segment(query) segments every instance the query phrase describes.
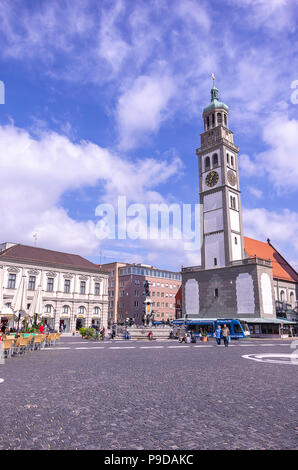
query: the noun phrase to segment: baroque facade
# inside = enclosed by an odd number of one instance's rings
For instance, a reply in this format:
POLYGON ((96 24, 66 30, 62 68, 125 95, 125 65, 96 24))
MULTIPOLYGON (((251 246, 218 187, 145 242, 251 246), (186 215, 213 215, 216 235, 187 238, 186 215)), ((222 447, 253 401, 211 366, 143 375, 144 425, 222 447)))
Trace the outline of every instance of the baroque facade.
POLYGON ((108 275, 100 271, 99 267, 78 255, 65 253, 17 244, 5 243, 0 246, 0 264, 3 302, 3 306, 0 312, 1 320, 7 322, 11 327, 13 320, 12 303, 16 292, 20 285, 22 278, 25 278, 26 292, 26 306, 28 312, 37 289, 41 289, 43 310, 40 316, 44 318, 47 324, 57 330, 62 329, 66 332, 73 332, 81 326, 90 327, 93 323, 107 328, 108 304, 108 275))

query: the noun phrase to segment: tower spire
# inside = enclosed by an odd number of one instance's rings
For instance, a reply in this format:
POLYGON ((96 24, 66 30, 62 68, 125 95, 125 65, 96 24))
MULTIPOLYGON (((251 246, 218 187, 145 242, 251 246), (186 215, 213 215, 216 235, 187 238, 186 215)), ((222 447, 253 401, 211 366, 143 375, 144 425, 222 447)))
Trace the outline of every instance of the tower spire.
POLYGON ((215 76, 213 72, 211 75, 211 77, 213 81, 213 85, 211 91, 211 102, 215 101, 216 99, 218 102, 218 90, 215 86, 215 76))

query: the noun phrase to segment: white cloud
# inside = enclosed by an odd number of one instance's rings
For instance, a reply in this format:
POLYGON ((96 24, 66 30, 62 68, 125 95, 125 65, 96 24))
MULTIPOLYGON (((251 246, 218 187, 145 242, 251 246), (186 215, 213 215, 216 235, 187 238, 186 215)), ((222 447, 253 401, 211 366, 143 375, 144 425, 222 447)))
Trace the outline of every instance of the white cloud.
POLYGON ((176 88, 174 81, 170 76, 164 75, 154 75, 152 76, 141 76, 136 79, 131 87, 123 93, 118 102, 117 114, 117 118, 120 134, 120 146, 125 149, 129 149, 135 145, 137 139, 145 135, 157 131, 162 122, 168 114, 168 109, 169 103, 175 92, 176 88))
MULTIPOLYGON (((98 199, 101 195, 101 201, 114 201, 118 195, 126 195, 129 201, 145 202, 156 201, 160 202, 164 199, 155 188, 176 174, 181 167, 181 161, 176 157, 171 160, 144 159, 136 162, 125 160, 107 150, 89 142, 72 143, 68 138, 54 133, 44 133, 34 139, 28 132, 11 126, 0 127, 0 176, 1 198, 1 239, 23 242, 33 244, 32 235, 37 232, 40 246, 62 249, 88 254, 94 253, 100 243, 95 234, 95 225, 93 220, 82 221, 73 219, 61 205, 60 201, 65 192, 93 186, 98 188, 98 199)), ((94 200, 94 210, 100 200, 94 200)))
POLYGON ((264 209, 265 208, 257 208, 253 209, 244 209, 243 212, 244 234, 249 237, 264 241, 266 241, 268 237, 274 246, 280 246, 280 251, 286 258, 288 253, 295 253, 298 260, 298 240, 297 236, 298 230, 298 213, 287 209, 285 209, 281 212, 276 212, 264 209))
POLYGON ((240 168, 243 175, 248 176, 267 174, 276 189, 286 191, 297 191, 298 187, 298 155, 297 151, 298 145, 298 120, 289 118, 286 114, 272 114, 269 118, 264 121, 263 136, 263 140, 268 149, 252 157, 244 154, 240 156, 240 168))
POLYGON ((249 191, 255 198, 259 199, 263 197, 263 192, 259 189, 255 187, 251 186, 249 186, 248 189, 249 191))

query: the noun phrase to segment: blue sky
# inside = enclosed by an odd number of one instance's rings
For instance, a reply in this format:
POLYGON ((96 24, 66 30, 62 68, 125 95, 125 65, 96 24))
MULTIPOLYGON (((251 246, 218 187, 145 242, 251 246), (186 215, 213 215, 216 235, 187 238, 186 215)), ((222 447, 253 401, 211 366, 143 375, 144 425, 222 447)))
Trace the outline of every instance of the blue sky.
POLYGON ((5 104, 0 105, 1 240, 34 244, 33 234, 38 233, 38 246, 79 253, 96 262, 109 262, 114 260, 143 262, 174 269, 200 262, 200 253, 185 251, 179 241, 101 240, 97 238, 95 208, 100 203, 115 203, 118 196, 126 195, 128 203, 198 203, 198 176, 195 149, 199 147, 202 128, 202 109, 210 101, 211 71, 215 74, 221 99, 230 106, 230 127, 234 134, 234 141, 240 148, 240 169, 244 230, 246 235, 266 241, 267 237, 298 269, 298 223, 297 200, 298 178, 298 105, 293 102, 291 84, 298 79, 297 26, 298 5, 295 0, 233 0, 220 1, 182 0, 56 1, 2 0, 0 7, 0 79, 5 85, 5 104))

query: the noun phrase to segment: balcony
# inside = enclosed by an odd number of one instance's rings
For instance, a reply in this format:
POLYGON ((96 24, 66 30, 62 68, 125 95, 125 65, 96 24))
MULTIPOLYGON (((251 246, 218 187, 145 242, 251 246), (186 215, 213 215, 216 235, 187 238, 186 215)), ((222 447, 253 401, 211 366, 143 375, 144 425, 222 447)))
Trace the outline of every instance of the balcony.
POLYGON ((243 260, 238 260, 230 262, 229 266, 235 266, 253 264, 257 264, 269 267, 272 267, 272 264, 270 259, 268 260, 260 258, 256 257, 241 259, 243 260))

